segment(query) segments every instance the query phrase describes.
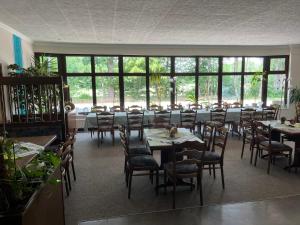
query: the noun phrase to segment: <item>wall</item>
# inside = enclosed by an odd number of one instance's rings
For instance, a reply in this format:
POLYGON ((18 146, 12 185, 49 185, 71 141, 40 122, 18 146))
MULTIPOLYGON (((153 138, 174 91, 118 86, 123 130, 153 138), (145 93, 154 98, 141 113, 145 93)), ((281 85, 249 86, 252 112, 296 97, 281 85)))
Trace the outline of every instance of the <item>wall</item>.
MULTIPOLYGON (((22 34, 5 25, 0 23, 0 62, 2 65, 2 71, 4 76, 7 75, 7 65, 15 63, 14 55, 13 38, 13 33, 21 38, 23 65, 24 67, 28 67, 31 63, 31 59, 33 55, 32 41, 28 38, 22 34)), ((0 105, 0 124, 2 120, 2 110, 0 105)))

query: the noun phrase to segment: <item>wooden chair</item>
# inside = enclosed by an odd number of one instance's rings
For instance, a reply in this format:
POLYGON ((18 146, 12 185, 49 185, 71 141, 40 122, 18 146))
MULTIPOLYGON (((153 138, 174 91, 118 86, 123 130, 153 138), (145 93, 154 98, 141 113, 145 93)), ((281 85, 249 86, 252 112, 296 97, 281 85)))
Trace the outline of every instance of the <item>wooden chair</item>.
POLYGON ((95 106, 91 107, 91 112, 97 113, 102 112, 108 111, 107 110, 107 106, 95 106))
POLYGON ((133 106, 129 106, 127 109, 128 112, 137 111, 142 111, 142 106, 136 105, 131 105, 133 106))
POLYGON ((69 155, 70 153, 69 162, 70 164, 72 169, 73 177, 74 181, 76 181, 76 175, 74 161, 74 145, 76 141, 75 132, 72 132, 67 135, 67 139, 66 140, 63 144, 64 152, 67 148, 69 155))
POLYGON ((215 108, 217 109, 212 109, 210 112, 210 121, 206 121, 206 123, 208 123, 216 127, 223 127, 225 124, 227 112, 227 109, 219 108, 215 108))
POLYGON ((100 145, 100 141, 102 144, 103 140, 103 134, 107 132, 110 132, 112 137, 112 142, 114 146, 114 113, 110 112, 101 112, 96 114, 97 118, 97 132, 98 144, 98 148, 100 145), (100 133, 101 135, 101 140, 100 137, 100 133))
POLYGON ((200 137, 206 144, 208 152, 209 151, 211 150, 211 147, 213 139, 214 129, 216 127, 208 123, 204 123, 203 129, 200 137))
POLYGON ((277 118, 278 113, 279 109, 277 106, 277 108, 273 106, 266 106, 268 107, 264 107, 263 110, 262 117, 263 115, 263 120, 276 120, 277 118))
POLYGON ((248 144, 250 145, 249 148, 251 154, 250 159, 250 164, 252 164, 253 158, 254 148, 256 148, 254 134, 253 121, 250 117, 249 119, 242 119, 241 124, 242 134, 243 140, 241 155, 241 159, 243 158, 245 145, 248 144))
POLYGON ((229 107, 232 108, 242 108, 242 106, 241 102, 234 102, 230 104, 229 107))
POLYGON ((203 205, 202 184, 202 177, 203 159, 205 154, 206 148, 204 144, 197 141, 187 141, 180 144, 176 144, 173 142, 172 150, 171 155, 172 153, 172 161, 165 165, 164 176, 165 188, 167 185, 167 178, 172 182, 173 186, 173 194, 172 192, 173 200, 172 205, 174 210, 176 206, 176 200, 175 196, 176 190, 176 185, 178 180, 187 179, 191 179, 191 186, 192 188, 193 178, 197 178, 197 183, 200 194, 200 204, 203 205))
POLYGON ((269 175, 270 171, 270 167, 272 160, 274 160, 276 156, 288 156, 288 167, 290 168, 291 164, 291 160, 292 154, 293 149, 289 146, 282 143, 278 141, 273 141, 272 138, 271 133, 272 131, 270 125, 266 125, 262 122, 258 121, 254 121, 254 127, 255 141, 257 146, 254 165, 256 166, 257 162, 257 159, 259 151, 266 152, 267 152, 268 161, 268 165, 267 172, 269 175))
POLYGON ((184 111, 180 111, 180 127, 183 128, 190 129, 191 132, 195 133, 195 126, 197 113, 195 111, 191 110, 186 110, 184 111))
POLYGON ((126 176, 125 177, 126 185, 128 188, 128 199, 130 199, 131 195, 132 176, 150 175, 151 183, 153 183, 153 173, 155 170, 156 174, 156 185, 155 189, 157 195, 158 193, 159 177, 159 166, 155 159, 154 159, 152 155, 146 154, 141 154, 139 155, 130 153, 130 150, 127 145, 126 138, 124 134, 120 133, 122 146, 123 146, 125 157, 125 172, 126 176), (134 174, 135 171, 149 171, 149 173, 142 173, 134 174))
POLYGON ((150 105, 150 109, 149 107, 150 111, 161 111, 162 109, 162 107, 158 105, 154 104, 150 105))
POLYGON ((241 132, 243 128, 243 122, 247 122, 246 123, 253 119, 254 119, 254 115, 256 111, 256 110, 251 108, 247 108, 243 109, 243 107, 240 112, 240 120, 238 121, 233 121, 232 126, 231 132, 233 137, 233 133, 236 132, 239 136, 239 138, 242 134, 242 132, 241 132))
POLYGON ((174 111, 175 110, 181 110, 182 108, 182 106, 177 104, 170 104, 172 105, 168 105, 167 109, 170 110, 174 111))
POLYGON ((133 110, 128 112, 127 113, 127 128, 126 126, 129 136, 131 132, 131 131, 135 130, 138 131, 140 139, 141 140, 143 140, 143 128, 144 112, 139 110, 133 110))
POLYGON ((223 170, 224 162, 224 155, 226 147, 228 134, 228 129, 227 129, 223 127, 215 127, 214 131, 212 147, 211 151, 207 151, 204 156, 203 165, 204 163, 204 168, 207 169, 211 170, 211 167, 213 170, 214 180, 216 176, 215 170, 216 172, 216 169, 220 169, 221 173, 222 186, 223 190, 225 188, 224 175, 224 168, 223 170), (215 167, 218 166, 220 167, 215 167))
POLYGON ((151 123, 151 127, 156 128, 170 128, 171 126, 171 112, 169 111, 164 110, 162 111, 155 111, 154 114, 154 118, 151 123))
POLYGON ((199 104, 195 103, 193 104, 189 104, 189 109, 192 110, 199 110, 203 109, 203 108, 202 104, 199 104))
POLYGON ((114 106, 110 107, 110 112, 121 112, 122 110, 121 111, 121 106, 115 105, 117 106, 114 106))
POLYGON ((224 108, 224 107, 223 103, 213 103, 211 106, 212 109, 220 109, 224 108))

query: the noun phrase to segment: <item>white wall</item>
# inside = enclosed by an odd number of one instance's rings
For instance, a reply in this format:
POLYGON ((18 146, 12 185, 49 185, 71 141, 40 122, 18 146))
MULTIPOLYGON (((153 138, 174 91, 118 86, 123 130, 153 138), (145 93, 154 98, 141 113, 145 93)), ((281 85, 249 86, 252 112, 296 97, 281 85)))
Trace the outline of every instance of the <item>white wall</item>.
MULTIPOLYGON (((14 57, 13 40, 13 34, 17 35, 21 38, 22 42, 23 61, 23 65, 24 67, 28 67, 30 65, 33 54, 32 41, 28 38, 22 34, 5 25, 0 23, 0 62, 2 65, 2 71, 4 76, 7 75, 7 65, 15 63, 14 57)), ((2 120, 2 110, 0 105, 0 123, 2 120)))

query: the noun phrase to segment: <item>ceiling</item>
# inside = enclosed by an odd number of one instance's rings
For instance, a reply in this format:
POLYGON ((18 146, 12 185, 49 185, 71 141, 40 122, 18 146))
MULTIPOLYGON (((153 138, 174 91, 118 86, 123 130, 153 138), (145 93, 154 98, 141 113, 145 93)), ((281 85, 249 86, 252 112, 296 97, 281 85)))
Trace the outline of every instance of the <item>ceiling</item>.
POLYGON ((191 45, 277 45, 300 44, 300 0, 0 0, 0 22, 1 22, 26 35, 34 41, 84 43, 121 44, 168 44, 191 45))

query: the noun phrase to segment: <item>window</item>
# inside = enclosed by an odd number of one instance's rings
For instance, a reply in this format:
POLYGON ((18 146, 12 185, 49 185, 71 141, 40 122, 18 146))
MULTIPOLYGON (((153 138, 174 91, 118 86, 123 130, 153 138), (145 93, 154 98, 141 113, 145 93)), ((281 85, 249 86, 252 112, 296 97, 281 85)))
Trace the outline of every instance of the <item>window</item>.
POLYGON ((238 102, 240 102, 241 84, 241 76, 239 75, 224 75, 222 79, 222 100, 229 103, 238 102))
POLYGON ((124 76, 124 81, 125 107, 127 107, 133 105, 138 105, 144 107, 146 107, 146 80, 145 76, 124 76))
POLYGON ((123 67, 124 73, 145 73, 146 71, 145 61, 145 57, 123 57, 123 67))
POLYGON ((175 94, 175 102, 176 104, 180 104, 185 107, 186 107, 190 104, 196 102, 195 95, 195 76, 177 76, 175 80, 176 89, 175 94))
POLYGON ((245 106, 250 106, 254 103, 258 103, 261 102, 262 81, 262 74, 256 73, 258 74, 250 75, 246 75, 244 78, 244 102, 243 102, 245 106))
POLYGON ((170 73, 171 65, 171 61, 169 57, 150 57, 149 60, 149 67, 150 73, 170 73))
POLYGON ((150 94, 150 105, 154 104, 163 106, 163 108, 167 108, 168 105, 170 105, 170 80, 169 76, 151 75, 150 76, 150 86, 149 90, 150 94))
POLYGON ((77 76, 75 77, 68 77, 67 80, 69 86, 70 92, 70 96, 73 103, 75 104, 77 111, 82 112, 89 112, 92 105, 93 105, 92 94, 92 86, 91 77, 89 76, 77 76))
POLYGON ((286 62, 285 58, 271 58, 270 63, 270 71, 285 71, 285 60, 286 62))
POLYGON ((218 89, 218 76, 200 76, 199 79, 199 103, 201 103, 205 105, 209 105, 218 101, 217 91, 218 89))
POLYGON ((110 107, 114 106, 115 105, 120 105, 119 96, 119 80, 118 76, 103 76, 99 77, 96 77, 96 89, 97 105, 104 105, 110 107))
POLYGON ((91 57, 89 56, 66 56, 66 69, 67 73, 91 73, 91 57))
POLYGON ((40 55, 39 60, 40 65, 48 64, 47 65, 48 72, 54 72, 52 73, 58 72, 58 58, 53 56, 41 56, 40 55))
POLYGON ((286 75, 284 74, 270 74, 268 77, 267 99, 267 105, 274 104, 284 104, 283 99, 284 101, 284 93, 285 87, 286 75))
POLYGON ((224 57, 223 60, 223 72, 241 72, 242 68, 242 57, 224 57))
POLYGON ((185 57, 176 57, 175 60, 175 72, 178 73, 194 73, 195 71, 195 64, 196 66, 195 58, 185 57))
POLYGON ((199 57, 199 72, 202 73, 217 73, 219 69, 219 59, 215 57, 204 57, 206 58, 201 57, 200 59, 199 57))
POLYGON ((245 60, 245 72, 263 72, 263 67, 264 59, 261 57, 246 57, 245 60))
POLYGON ((100 57, 95 57, 95 72, 98 73, 117 73, 119 72, 118 57, 106 56, 98 56, 100 57))

